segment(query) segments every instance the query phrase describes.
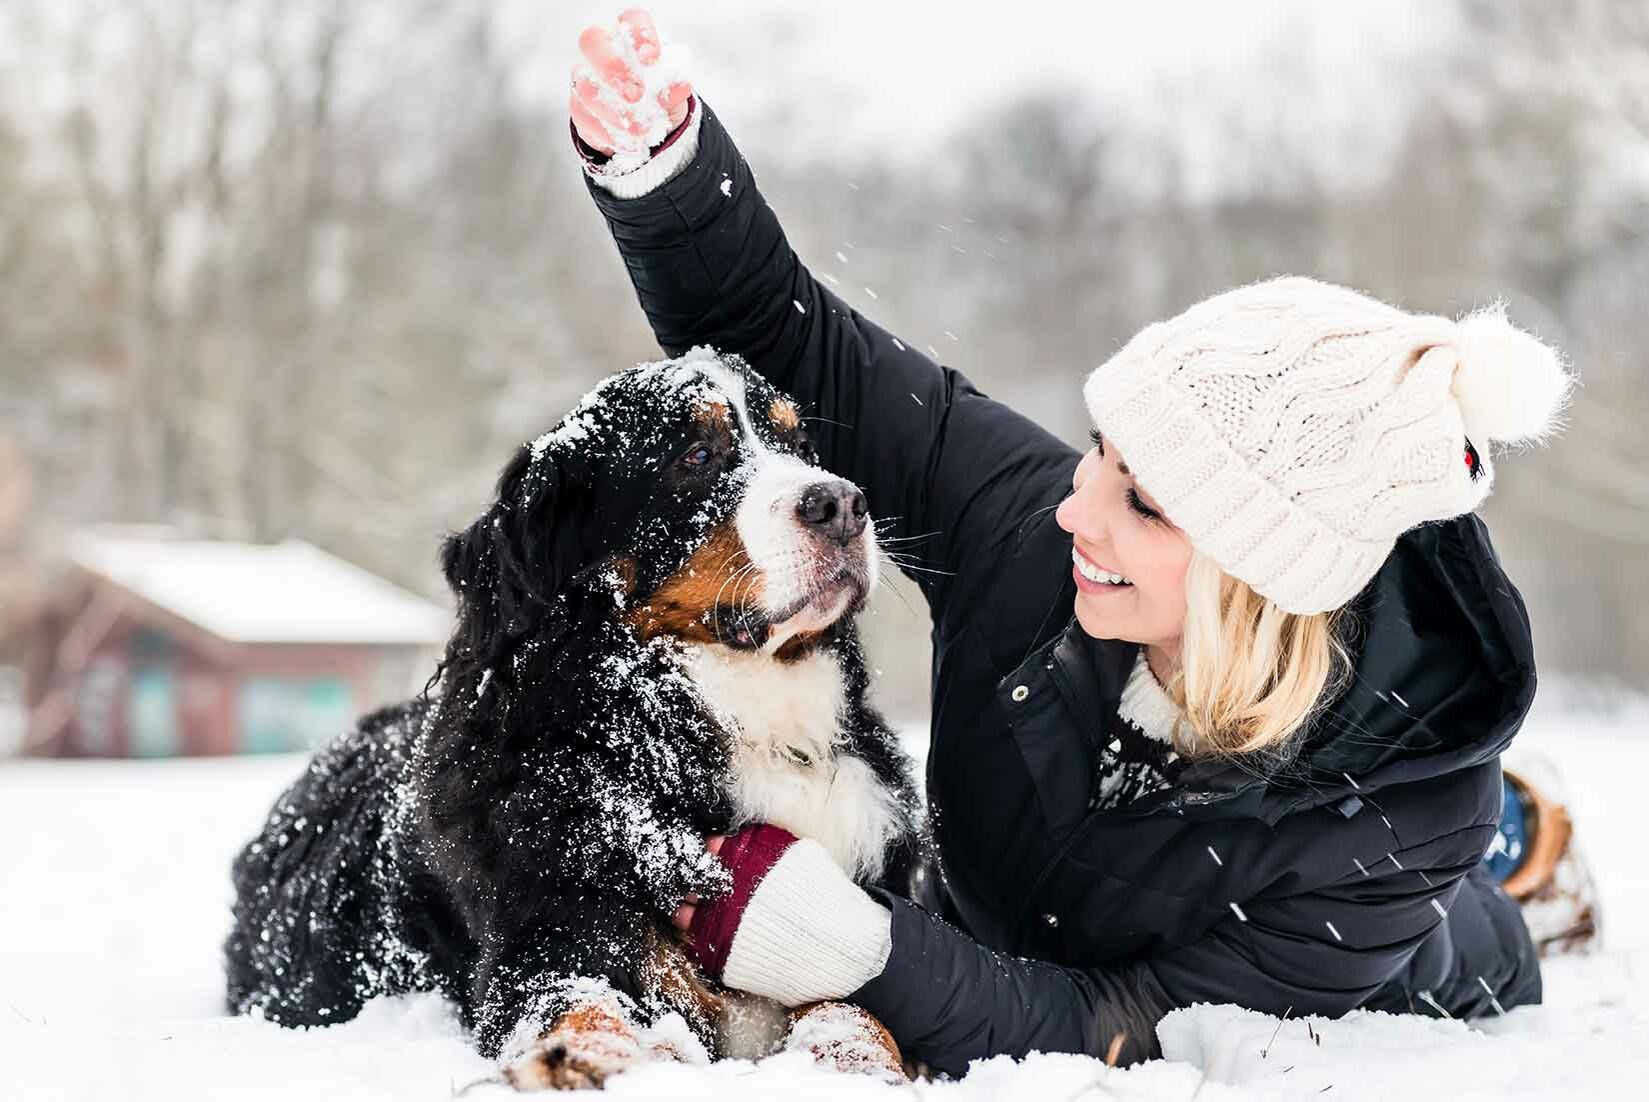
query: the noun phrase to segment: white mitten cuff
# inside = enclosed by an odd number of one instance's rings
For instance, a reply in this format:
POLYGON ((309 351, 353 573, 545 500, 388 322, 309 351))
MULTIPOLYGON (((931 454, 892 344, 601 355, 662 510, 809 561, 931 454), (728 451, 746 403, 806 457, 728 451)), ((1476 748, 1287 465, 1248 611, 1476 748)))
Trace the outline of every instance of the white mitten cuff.
POLYGON ((819 843, 803 838, 789 847, 759 883, 743 913, 727 957, 722 981, 729 986, 768 997, 792 1007, 827 999, 844 998, 881 973, 891 952, 891 913, 850 880, 819 843))

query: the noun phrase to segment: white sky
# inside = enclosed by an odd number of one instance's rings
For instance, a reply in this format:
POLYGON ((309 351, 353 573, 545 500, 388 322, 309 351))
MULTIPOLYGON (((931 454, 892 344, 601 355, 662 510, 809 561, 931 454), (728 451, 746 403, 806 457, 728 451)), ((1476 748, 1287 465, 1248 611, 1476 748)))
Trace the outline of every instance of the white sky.
MULTIPOLYGON (((1188 128, 1227 126, 1235 105, 1263 127, 1284 118, 1295 133, 1346 131, 1365 120, 1375 129, 1385 126, 1428 53, 1453 39, 1452 6, 1424 0, 1375 0, 1357 5, 1306 0, 1025 0, 996 4, 946 4, 908 0, 834 0, 829 4, 753 3, 748 0, 658 0, 649 6, 667 37, 692 47, 696 82, 730 124, 768 121, 788 105, 799 138, 826 155, 835 144, 849 160, 882 152, 917 155, 974 112, 1008 94, 1045 86, 1068 87, 1089 105, 1188 128)), ((560 100, 582 25, 613 20, 622 4, 579 0, 550 9, 539 0, 506 0, 507 38, 533 60, 524 92, 560 100)))
MULTIPOLYGON (((1244 148, 1304 150, 1321 171, 1354 178, 1360 166, 1377 172, 1415 96, 1458 38, 1452 4, 1434 0, 1370 0, 1359 4, 1290 0, 1038 0, 969 4, 908 0, 834 0, 825 4, 739 0, 656 0, 650 6, 668 39, 690 47, 695 82, 756 160, 817 157, 849 162, 922 158, 957 128, 1016 94, 1052 87, 1070 93, 1073 109, 1109 113, 1118 130, 1171 132, 1192 191, 1239 190, 1265 182, 1241 178, 1244 148)), ((557 114, 564 110, 579 30, 591 23, 612 23, 624 0, 495 0, 499 44, 514 63, 521 96, 557 114)), ((436 72, 420 78, 420 58, 433 58, 420 38, 450 36, 451 28, 407 19, 408 5, 363 6, 371 54, 436 96, 453 95, 436 72)), ((14 71, 10 89, 37 108, 89 93, 57 54, 35 56, 0 43, 0 67, 14 71)), ((91 94, 105 125, 115 120, 127 71, 91 63, 90 71, 108 86, 91 94)), ((98 9, 101 0, 67 0, 40 10, 67 25, 98 9)), ((100 44, 116 49, 130 21, 101 18, 100 44)), ((257 33, 258 10, 247 9, 248 35, 257 33)), ((462 22, 472 9, 456 8, 448 16, 462 22)))

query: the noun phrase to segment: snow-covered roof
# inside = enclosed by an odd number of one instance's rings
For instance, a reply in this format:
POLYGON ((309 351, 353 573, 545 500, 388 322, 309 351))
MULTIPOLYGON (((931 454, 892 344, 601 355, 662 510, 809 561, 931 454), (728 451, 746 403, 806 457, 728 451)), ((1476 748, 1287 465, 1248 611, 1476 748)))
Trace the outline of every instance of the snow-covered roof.
POLYGON ((71 541, 68 554, 75 563, 223 639, 240 643, 439 645, 448 636, 452 619, 450 611, 308 543, 292 540, 273 545, 175 539, 144 529, 109 529, 84 532, 71 541))

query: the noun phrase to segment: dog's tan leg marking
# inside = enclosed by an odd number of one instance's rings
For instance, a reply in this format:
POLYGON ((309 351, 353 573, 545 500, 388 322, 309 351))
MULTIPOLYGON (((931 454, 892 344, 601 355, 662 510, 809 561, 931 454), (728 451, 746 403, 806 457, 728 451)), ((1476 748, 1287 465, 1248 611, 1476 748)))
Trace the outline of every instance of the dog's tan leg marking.
POLYGON ((790 1032, 783 1047, 787 1051, 809 1051, 820 1062, 841 1071, 904 1082, 907 1078, 900 1052, 891 1034, 874 1015, 858 1007, 838 1002, 820 1002, 792 1011, 790 1032))
POLYGON ((655 1057, 644 1048, 635 1025, 614 1004, 593 1002, 579 1005, 561 1015, 535 1043, 502 1067, 503 1079, 518 1091, 554 1089, 559 1090, 594 1089, 602 1087, 609 1077, 655 1057))
POLYGON ((725 1011, 723 998, 707 985, 698 969, 688 958, 684 947, 675 939, 655 935, 651 958, 650 978, 667 1005, 675 1009, 703 1035, 713 1034, 725 1011))

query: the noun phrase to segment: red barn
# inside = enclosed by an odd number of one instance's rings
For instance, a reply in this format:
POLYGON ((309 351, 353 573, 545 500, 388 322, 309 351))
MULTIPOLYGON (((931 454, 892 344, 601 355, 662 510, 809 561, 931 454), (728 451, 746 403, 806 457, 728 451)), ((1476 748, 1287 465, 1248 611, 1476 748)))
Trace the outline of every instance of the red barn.
POLYGON ((409 695, 423 684, 451 627, 450 611, 306 543, 295 541, 264 545, 174 539, 150 530, 114 529, 83 534, 69 548, 70 571, 15 639, 23 671, 24 753, 47 756, 142 757, 250 753, 306 749, 326 742, 371 708, 409 695))

